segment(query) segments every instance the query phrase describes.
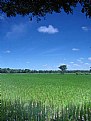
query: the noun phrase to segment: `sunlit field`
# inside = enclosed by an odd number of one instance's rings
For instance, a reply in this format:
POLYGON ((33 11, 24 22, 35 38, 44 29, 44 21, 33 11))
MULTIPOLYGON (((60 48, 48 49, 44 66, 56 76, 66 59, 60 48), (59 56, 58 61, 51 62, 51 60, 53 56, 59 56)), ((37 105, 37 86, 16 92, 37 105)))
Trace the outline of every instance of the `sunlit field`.
POLYGON ((59 74, 0 74, 1 88, 1 99, 2 121, 10 121, 11 119, 17 121, 25 121, 25 119, 28 121, 51 121, 55 119, 55 121, 81 121, 81 120, 86 121, 91 121, 91 75, 87 75, 63 74, 65 75, 59 74))

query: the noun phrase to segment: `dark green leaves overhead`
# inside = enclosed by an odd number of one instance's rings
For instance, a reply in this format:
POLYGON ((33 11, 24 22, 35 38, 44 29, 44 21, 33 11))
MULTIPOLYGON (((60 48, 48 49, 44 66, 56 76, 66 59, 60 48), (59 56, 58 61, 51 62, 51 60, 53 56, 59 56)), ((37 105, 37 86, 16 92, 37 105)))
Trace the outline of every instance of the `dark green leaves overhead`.
POLYGON ((16 16, 17 14, 25 16, 26 15, 30 15, 32 21, 32 17, 34 17, 34 16, 38 18, 44 17, 47 13, 48 13, 52 14, 53 12, 57 13, 61 13, 62 10, 68 14, 71 13, 73 13, 74 7, 76 7, 78 3, 81 5, 81 11, 79 12, 85 13, 87 17, 89 17, 90 19, 91 15, 91 1, 89 0, 0 0, 0 12, 1 12, 5 13, 8 17, 12 16, 16 16))

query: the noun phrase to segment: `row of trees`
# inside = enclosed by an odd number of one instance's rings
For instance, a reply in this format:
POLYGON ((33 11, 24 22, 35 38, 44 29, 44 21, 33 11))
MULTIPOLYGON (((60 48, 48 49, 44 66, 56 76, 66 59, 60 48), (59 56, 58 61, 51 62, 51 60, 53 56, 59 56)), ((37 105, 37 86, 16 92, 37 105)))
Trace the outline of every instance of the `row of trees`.
POLYGON ((0 73, 57 73, 61 71, 57 71, 55 70, 56 71, 52 70, 37 70, 23 69, 16 69, 4 68, 0 68, 0 73))
MULTIPOLYGON (((67 65, 60 65, 58 68, 61 69, 61 73, 64 74, 65 72, 68 72, 68 71, 66 71, 67 70, 67 65)), ((76 74, 85 72, 85 73, 88 73, 88 71, 76 70, 75 72, 76 72, 76 74)), ((91 73, 91 66, 89 71, 91 73)), ((70 72, 70 71, 69 71, 70 72)), ((74 71, 73 72, 74 72, 74 71)))
POLYGON ((0 73, 63 73, 61 74, 68 73, 91 73, 91 69, 89 70, 67 70, 66 71, 67 67, 63 65, 58 68, 61 70, 37 70, 23 69, 16 69, 4 68, 0 68, 0 73))

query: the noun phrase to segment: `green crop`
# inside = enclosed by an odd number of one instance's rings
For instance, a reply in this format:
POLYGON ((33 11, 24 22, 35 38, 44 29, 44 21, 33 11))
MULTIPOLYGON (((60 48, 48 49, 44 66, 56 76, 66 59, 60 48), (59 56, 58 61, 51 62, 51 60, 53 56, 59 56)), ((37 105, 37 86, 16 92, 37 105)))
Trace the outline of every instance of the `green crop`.
MULTIPOLYGON (((13 116, 14 114, 16 112, 17 115, 17 111, 16 111, 14 112, 14 106, 16 110, 16 108, 18 106, 20 113, 20 114, 23 113, 25 114, 20 118, 24 117, 24 115, 30 115, 30 114, 26 114, 26 108, 27 106, 28 113, 32 111, 29 110, 35 110, 35 117, 42 112, 43 117, 45 117, 45 121, 47 117, 47 119, 55 118, 56 121, 58 120, 69 121, 72 119, 72 121, 81 120, 79 119, 84 118, 89 121, 90 120, 88 120, 91 115, 91 75, 83 75, 67 74, 63 75, 59 74, 2 74, 0 75, 1 87, 1 98, 2 104, 1 102, 2 107, 2 111, 5 115, 5 112, 12 110, 13 116), (6 109, 6 110, 3 109, 7 108, 6 109), (36 106, 36 110, 35 108, 36 106), (63 115, 63 119, 62 117, 63 115)), ((34 113, 32 113, 33 115, 34 118, 34 113)), ((34 120, 32 121, 36 121, 38 120, 34 120)))

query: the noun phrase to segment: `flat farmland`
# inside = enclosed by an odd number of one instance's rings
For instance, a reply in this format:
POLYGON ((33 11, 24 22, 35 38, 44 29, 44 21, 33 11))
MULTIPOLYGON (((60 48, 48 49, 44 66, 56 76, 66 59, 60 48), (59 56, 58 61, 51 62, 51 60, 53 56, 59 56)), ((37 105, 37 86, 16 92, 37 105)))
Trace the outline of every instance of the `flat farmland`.
POLYGON ((25 106, 29 104, 28 102, 30 101, 33 102, 39 102, 48 107, 53 108, 56 110, 59 109, 61 109, 61 107, 67 108, 68 111, 67 105, 72 105, 77 106, 89 104, 89 110, 91 115, 91 75, 85 75, 65 74, 64 75, 60 74, 0 74, 1 88, 1 99, 2 101, 9 102, 9 101, 14 103, 14 101, 18 100, 24 104, 25 106))

